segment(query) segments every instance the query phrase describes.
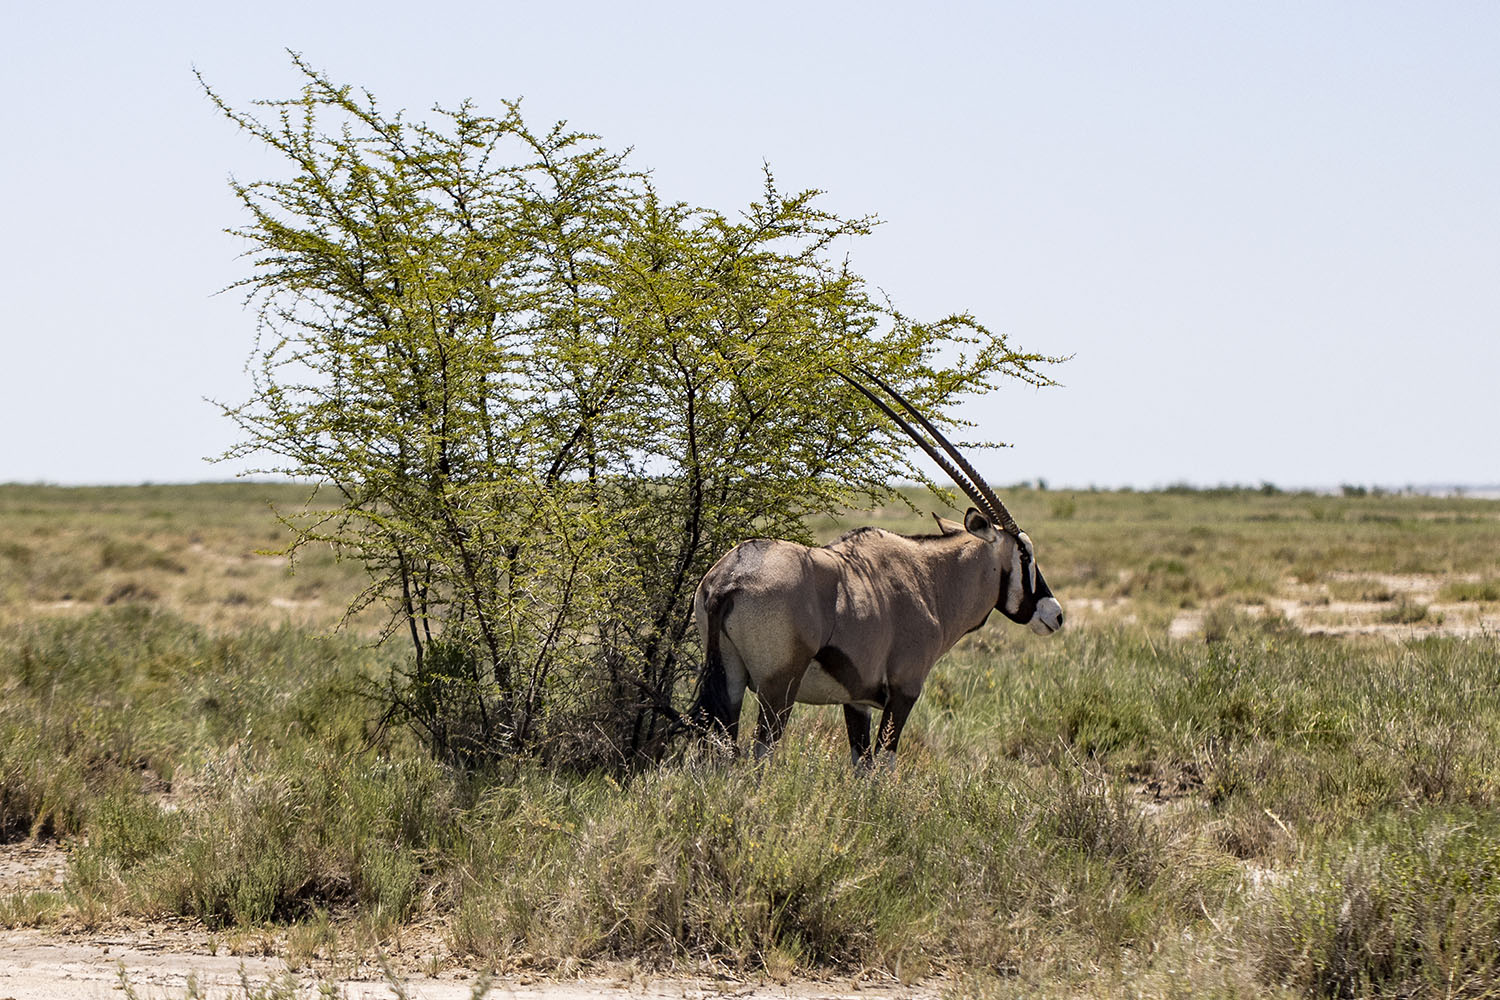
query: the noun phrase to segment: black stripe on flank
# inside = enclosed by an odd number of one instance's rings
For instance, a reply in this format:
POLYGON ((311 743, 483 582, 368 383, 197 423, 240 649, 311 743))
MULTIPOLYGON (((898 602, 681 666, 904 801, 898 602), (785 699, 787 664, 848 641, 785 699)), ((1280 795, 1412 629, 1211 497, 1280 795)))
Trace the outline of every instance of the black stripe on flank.
POLYGON ((822 648, 815 654, 814 659, 831 678, 848 692, 851 699, 855 701, 864 701, 873 700, 884 704, 884 693, 869 690, 865 682, 861 679, 858 669, 845 652, 835 646, 830 645, 822 648))

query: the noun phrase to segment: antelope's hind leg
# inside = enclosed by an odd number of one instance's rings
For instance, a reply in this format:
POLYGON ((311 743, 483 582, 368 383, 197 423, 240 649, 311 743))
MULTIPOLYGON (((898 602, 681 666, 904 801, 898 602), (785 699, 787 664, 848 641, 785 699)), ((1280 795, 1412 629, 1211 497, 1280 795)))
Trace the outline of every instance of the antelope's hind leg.
POLYGON ((756 688, 759 704, 753 747, 755 758, 762 761, 782 738, 795 699, 800 677, 795 673, 784 672, 772 680, 759 684, 756 688))
POLYGON ((761 696, 754 739, 753 749, 755 760, 763 760, 768 756, 783 736, 793 703, 789 698, 783 703, 773 704, 761 696))
POLYGON ((721 636, 720 653, 724 670, 724 702, 721 716, 715 720, 722 728, 725 739, 730 749, 737 751, 743 702, 748 682, 748 672, 739 651, 727 636, 721 636))

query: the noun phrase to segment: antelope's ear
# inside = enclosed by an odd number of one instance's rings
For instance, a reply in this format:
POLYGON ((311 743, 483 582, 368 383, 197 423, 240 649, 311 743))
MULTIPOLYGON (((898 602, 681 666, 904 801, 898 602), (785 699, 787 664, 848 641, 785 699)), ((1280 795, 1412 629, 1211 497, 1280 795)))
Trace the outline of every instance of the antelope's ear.
POLYGON ((965 526, 961 523, 946 519, 934 513, 932 515, 938 526, 942 535, 950 535, 959 533, 965 530, 965 526))
POLYGON ((966 511, 964 526, 969 532, 991 542, 996 541, 998 536, 993 526, 987 518, 976 509, 971 507, 966 511))

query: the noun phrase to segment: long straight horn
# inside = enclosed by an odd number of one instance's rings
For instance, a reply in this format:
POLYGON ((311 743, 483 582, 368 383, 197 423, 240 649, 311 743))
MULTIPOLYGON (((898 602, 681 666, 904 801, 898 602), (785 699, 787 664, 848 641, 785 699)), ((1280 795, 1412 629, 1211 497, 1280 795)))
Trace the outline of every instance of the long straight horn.
POLYGON ((860 373, 872 380, 901 404, 942 446, 958 465, 958 469, 908 422, 887 403, 864 385, 834 368, 835 373, 848 382, 879 407, 920 447, 928 454, 991 520, 1012 535, 1019 534, 1020 530, 1013 518, 984 481, 951 443, 911 404, 882 380, 866 369, 859 368, 860 373))
MULTIPOLYGON (((918 409, 887 383, 868 369, 861 366, 856 371, 873 382, 894 399, 937 441, 972 483, 972 487, 964 490, 1003 530, 1012 535, 1020 535, 1020 529, 1012 516, 983 478, 954 446, 918 409)), ((900 417, 892 409, 863 386, 843 376, 875 402, 903 428, 958 483, 963 484, 948 463, 900 417)))
POLYGON ((989 508, 988 502, 966 476, 887 403, 862 384, 838 371, 839 376, 851 384, 875 404, 936 462, 976 505, 985 510, 986 515, 995 521, 995 516, 989 508))

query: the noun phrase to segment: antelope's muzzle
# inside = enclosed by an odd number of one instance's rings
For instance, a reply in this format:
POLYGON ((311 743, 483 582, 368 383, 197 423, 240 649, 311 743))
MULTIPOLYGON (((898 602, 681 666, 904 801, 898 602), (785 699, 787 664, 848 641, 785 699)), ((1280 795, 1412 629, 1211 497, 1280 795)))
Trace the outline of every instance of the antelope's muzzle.
POLYGON ((1060 604, 1055 597, 1048 595, 1038 601, 1032 617, 1028 624, 1032 631, 1039 635, 1050 635, 1063 628, 1064 616, 1060 604))

